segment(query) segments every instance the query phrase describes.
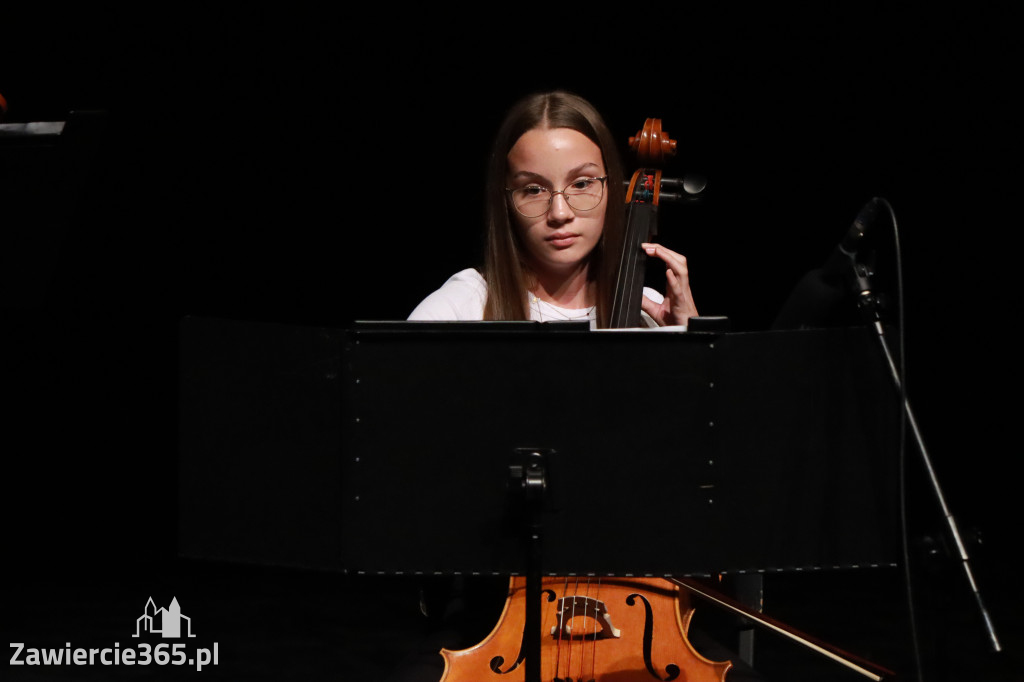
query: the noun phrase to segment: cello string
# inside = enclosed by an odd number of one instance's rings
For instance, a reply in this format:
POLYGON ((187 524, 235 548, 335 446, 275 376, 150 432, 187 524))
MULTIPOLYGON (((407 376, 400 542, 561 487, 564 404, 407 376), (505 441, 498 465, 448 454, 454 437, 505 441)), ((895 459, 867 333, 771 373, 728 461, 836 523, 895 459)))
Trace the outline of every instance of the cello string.
MULTIPOLYGON (((626 222, 626 233, 624 237, 623 248, 620 254, 619 273, 616 282, 614 302, 618 305, 612 309, 614 319, 610 321, 611 326, 619 328, 627 326, 628 314, 636 293, 636 279, 640 264, 636 251, 646 237, 638 234, 636 229, 629 229, 633 222, 634 207, 637 201, 633 200, 627 203, 626 222)), ((637 185, 647 176, 639 169, 635 174, 630 186, 636 195, 637 185)))
POLYGON ((576 602, 575 598, 579 592, 579 578, 577 575, 575 579, 575 584, 573 588, 572 601, 570 609, 570 614, 568 619, 563 619, 563 627, 566 631, 568 642, 568 652, 566 668, 567 677, 571 677, 573 652, 574 652, 572 628, 572 623, 575 616, 575 610, 576 602))
MULTIPOLYGON (((593 680, 596 678, 596 662, 598 650, 597 646, 598 638, 598 627, 599 625, 596 620, 596 607, 594 612, 595 622, 595 630, 592 649, 591 664, 590 679, 593 680)), ((601 597, 601 590, 602 582, 600 576, 597 579, 597 587, 594 604, 596 605, 599 601, 601 597)))
MULTIPOLYGON (((590 578, 588 575, 587 580, 587 590, 584 597, 583 604, 583 631, 580 635, 580 681, 584 679, 587 666, 587 632, 590 626, 590 621, 589 617, 590 609, 590 578)), ((593 662, 593 657, 590 661, 593 662)))
MULTIPOLYGON (((649 221, 644 223, 640 229, 633 229, 631 236, 633 240, 631 247, 634 256, 631 260, 632 270, 630 274, 630 280, 631 287, 628 293, 630 304, 629 309, 634 309, 633 302, 636 302, 637 319, 635 320, 636 324, 641 324, 642 316, 641 316, 644 281, 643 275, 647 256, 639 254, 642 244, 652 238, 649 221)), ((655 171, 654 175, 649 175, 646 168, 642 176, 645 186, 649 182, 653 182, 656 193, 660 181, 659 172, 655 171)), ((652 198, 643 202, 656 206, 655 200, 652 198)))
MULTIPOLYGON (((622 317, 624 313, 624 304, 626 300, 624 289, 628 280, 624 273, 628 266, 630 249, 629 239, 630 235, 628 229, 624 235, 624 240, 622 250, 620 254, 619 271, 619 275, 616 280, 614 294, 613 319, 610 320, 610 325, 617 328, 622 326, 622 317)), ((631 224, 633 211, 633 203, 627 204, 626 221, 626 229, 631 224)))
POLYGON ((556 601, 555 627, 557 632, 554 672, 554 678, 557 679, 560 675, 560 667, 562 647, 562 609, 557 607, 563 603, 568 590, 568 582, 569 578, 567 575, 563 584, 562 600, 556 601))
MULTIPOLYGON (((635 297, 636 279, 639 268, 639 260, 636 255, 636 250, 640 248, 643 238, 637 229, 627 231, 623 250, 620 256, 620 275, 618 284, 621 284, 620 295, 617 299, 621 305, 615 326, 626 326, 628 312, 635 297)), ((633 223, 635 201, 630 203, 627 213, 627 227, 633 223)))

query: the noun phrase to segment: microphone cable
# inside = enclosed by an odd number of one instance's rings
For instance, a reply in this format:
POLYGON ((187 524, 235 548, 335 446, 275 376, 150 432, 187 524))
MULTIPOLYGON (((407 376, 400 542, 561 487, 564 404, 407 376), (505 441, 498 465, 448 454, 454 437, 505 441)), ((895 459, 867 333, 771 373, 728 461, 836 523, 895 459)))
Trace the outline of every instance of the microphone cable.
POLYGON ((899 508, 904 575, 912 653, 918 681, 923 682, 923 674, 910 562, 909 532, 906 463, 907 415, 906 407, 908 396, 906 379, 905 318, 903 270, 900 233, 894 209, 885 198, 877 198, 878 202, 885 207, 890 219, 894 244, 896 299, 898 375, 900 408, 898 462, 899 490, 899 508))

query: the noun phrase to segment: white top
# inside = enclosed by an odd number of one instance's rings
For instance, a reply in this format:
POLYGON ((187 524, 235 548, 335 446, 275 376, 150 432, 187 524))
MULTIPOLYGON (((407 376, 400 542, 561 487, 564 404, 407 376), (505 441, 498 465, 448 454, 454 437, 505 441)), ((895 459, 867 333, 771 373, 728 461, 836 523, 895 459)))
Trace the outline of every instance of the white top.
MULTIPOLYGON (((482 275, 476 269, 465 269, 450 277, 440 288, 429 295, 413 310, 408 319, 415 321, 481 321, 483 317, 487 294, 487 285, 482 275)), ((592 328, 596 322, 596 311, 594 306, 580 309, 564 308, 539 299, 531 295, 529 299, 531 321, 547 322, 590 320, 592 328)), ((658 291, 644 287, 644 296, 660 304, 664 299, 658 291)), ((641 314, 646 327, 658 327, 657 323, 645 313, 641 314)))

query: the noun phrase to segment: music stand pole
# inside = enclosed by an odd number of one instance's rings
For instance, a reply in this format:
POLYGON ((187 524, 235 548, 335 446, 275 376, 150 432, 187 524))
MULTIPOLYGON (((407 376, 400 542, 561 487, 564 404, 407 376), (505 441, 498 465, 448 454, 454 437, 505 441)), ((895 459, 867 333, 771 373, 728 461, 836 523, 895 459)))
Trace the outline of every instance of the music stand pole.
MULTIPOLYGON (((997 652, 1001 651, 1001 646, 991 619, 982 599, 979 589, 970 566, 970 560, 955 520, 946 502, 936 473, 925 445, 924 440, 910 405, 909 398, 904 394, 901 378, 887 341, 877 308, 877 300, 869 287, 865 287, 859 294, 858 304, 868 321, 872 323, 889 367, 895 387, 900 395, 903 411, 924 464, 930 482, 957 549, 962 567, 979 610, 993 650, 997 652)), ((856 264, 857 274, 862 282, 866 281, 868 272, 865 266, 856 264)))
POLYGON ((525 652, 525 682, 541 682, 541 633, 542 527, 542 516, 547 489, 547 464, 545 455, 551 452, 529 448, 516 448, 510 470, 510 481, 513 490, 522 496, 525 538, 527 545, 526 608, 524 646, 525 652))

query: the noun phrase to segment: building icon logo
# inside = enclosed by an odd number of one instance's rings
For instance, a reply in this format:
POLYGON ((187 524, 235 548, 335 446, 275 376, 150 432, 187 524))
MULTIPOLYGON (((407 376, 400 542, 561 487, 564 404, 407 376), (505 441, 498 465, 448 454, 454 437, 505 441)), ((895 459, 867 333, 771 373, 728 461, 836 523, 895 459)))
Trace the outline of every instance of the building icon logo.
POLYGON ((137 619, 136 633, 132 637, 140 637, 140 633, 160 633, 163 638, 196 637, 191 631, 191 619, 181 613, 180 607, 175 596, 167 608, 156 608, 151 596, 145 606, 143 615, 137 619), (186 635, 182 635, 183 624, 186 635))

